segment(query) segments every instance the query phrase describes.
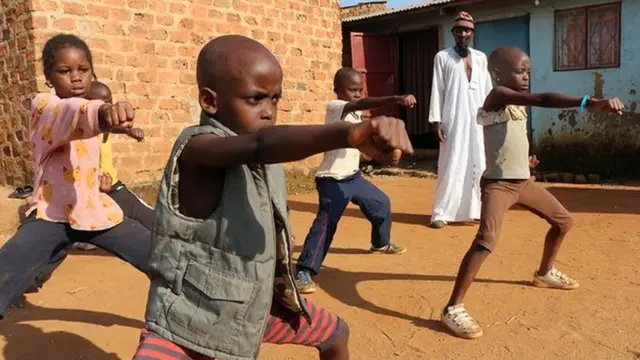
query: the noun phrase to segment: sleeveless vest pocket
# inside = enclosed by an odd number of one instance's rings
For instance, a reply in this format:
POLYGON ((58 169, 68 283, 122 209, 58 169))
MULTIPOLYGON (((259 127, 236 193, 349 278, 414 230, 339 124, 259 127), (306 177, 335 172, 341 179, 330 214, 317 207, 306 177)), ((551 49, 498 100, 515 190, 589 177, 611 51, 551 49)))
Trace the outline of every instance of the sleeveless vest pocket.
POLYGON ((234 255, 216 251, 218 259, 214 259, 208 264, 201 264, 190 260, 184 273, 182 284, 182 296, 177 297, 170 305, 166 315, 174 324, 182 326, 190 332, 209 338, 213 336, 221 345, 233 339, 239 323, 243 320, 257 288, 256 282, 240 278, 237 273, 223 270, 220 265, 236 260, 234 255))

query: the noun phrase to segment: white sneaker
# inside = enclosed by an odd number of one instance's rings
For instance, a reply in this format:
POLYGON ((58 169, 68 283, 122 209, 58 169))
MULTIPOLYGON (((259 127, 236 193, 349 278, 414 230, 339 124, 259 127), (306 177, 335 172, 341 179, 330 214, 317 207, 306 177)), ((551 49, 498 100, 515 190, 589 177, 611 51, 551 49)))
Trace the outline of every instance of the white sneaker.
POLYGON ((474 339, 483 336, 483 331, 480 326, 467 312, 462 303, 457 305, 449 306, 445 310, 441 315, 441 320, 446 327, 456 336, 467 339, 474 339))
POLYGON ((570 290, 574 289, 579 287, 579 283, 575 280, 570 278, 566 275, 558 270, 554 267, 552 267, 547 274, 543 276, 539 275, 537 271, 534 273, 534 277, 533 284, 536 286, 541 287, 570 290))

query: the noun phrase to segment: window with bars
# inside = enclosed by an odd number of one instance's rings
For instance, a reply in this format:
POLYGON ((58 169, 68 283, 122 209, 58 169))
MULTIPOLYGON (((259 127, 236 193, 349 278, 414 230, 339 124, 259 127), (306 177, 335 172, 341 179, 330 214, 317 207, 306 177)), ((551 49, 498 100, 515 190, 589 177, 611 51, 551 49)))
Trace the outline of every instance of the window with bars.
POLYGON ((620 3, 614 3, 562 10, 555 12, 554 67, 556 71, 579 70, 601 68, 611 68, 620 66, 620 3))

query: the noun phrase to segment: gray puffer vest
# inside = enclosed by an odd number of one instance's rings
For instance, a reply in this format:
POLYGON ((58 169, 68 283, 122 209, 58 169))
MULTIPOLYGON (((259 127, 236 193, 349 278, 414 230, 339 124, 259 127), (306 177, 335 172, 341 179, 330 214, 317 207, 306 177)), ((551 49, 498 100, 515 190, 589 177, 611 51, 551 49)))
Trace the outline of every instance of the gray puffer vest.
POLYGON ((294 312, 309 317, 292 275, 290 227, 287 211, 286 185, 284 171, 280 165, 243 165, 230 168, 225 173, 224 188, 219 207, 206 219, 196 219, 182 215, 179 211, 178 181, 179 177, 178 160, 184 147, 193 136, 210 133, 223 137, 236 136, 232 131, 202 112, 200 125, 188 127, 181 133, 172 150, 159 190, 152 233, 153 241, 150 262, 152 277, 146 314, 146 325, 148 329, 171 341, 201 354, 221 360, 241 360, 257 358, 272 301, 278 301, 294 312))

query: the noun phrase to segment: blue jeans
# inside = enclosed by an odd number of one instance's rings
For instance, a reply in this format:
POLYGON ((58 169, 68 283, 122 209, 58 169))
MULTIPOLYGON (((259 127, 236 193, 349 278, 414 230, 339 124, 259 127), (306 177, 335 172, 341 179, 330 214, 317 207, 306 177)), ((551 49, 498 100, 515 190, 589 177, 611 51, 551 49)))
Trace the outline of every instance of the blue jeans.
POLYGON ((0 250, 0 319, 2 319, 7 308, 13 300, 24 293, 33 283, 36 276, 41 275, 41 269, 46 264, 61 250, 76 242, 81 242, 93 244, 115 255, 134 266, 143 273, 148 274, 148 260, 151 244, 150 232, 138 222, 125 217, 123 222, 111 229, 100 231, 80 231, 72 229, 67 223, 58 223, 37 219, 34 211, 18 229, 14 236, 5 243, 0 250))
POLYGON ((390 241, 391 221, 390 198, 362 176, 360 171, 342 180, 316 177, 316 185, 319 195, 319 210, 304 243, 304 247, 297 264, 298 270, 311 272, 314 276, 318 274, 322 263, 327 254, 336 231, 338 222, 349 202, 358 205, 365 216, 372 223, 371 240, 372 246, 377 248, 388 245, 390 241))

